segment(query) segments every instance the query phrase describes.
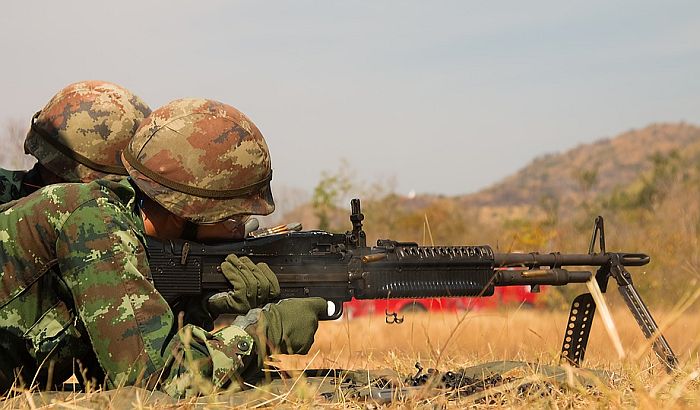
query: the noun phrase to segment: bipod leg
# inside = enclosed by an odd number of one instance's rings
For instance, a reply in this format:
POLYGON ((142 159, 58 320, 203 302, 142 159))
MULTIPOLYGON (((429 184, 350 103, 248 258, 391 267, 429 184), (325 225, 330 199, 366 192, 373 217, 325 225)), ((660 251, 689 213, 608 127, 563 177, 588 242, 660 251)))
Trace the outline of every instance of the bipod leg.
POLYGON ((572 303, 561 352, 561 362, 565 361, 575 367, 579 367, 584 358, 593 319, 595 314, 596 306, 594 299, 590 293, 585 293, 576 297, 572 303))
POLYGON ((627 270, 620 262, 619 257, 616 256, 613 260, 610 272, 612 277, 617 281, 619 291, 646 338, 653 340, 653 349, 661 362, 663 363, 667 372, 671 373, 677 369, 678 365, 678 359, 665 338, 661 333, 651 314, 633 284, 631 274, 627 270))
POLYGON ((678 361, 677 357, 671 348, 667 340, 659 330, 658 326, 632 283, 618 288, 624 300, 641 329, 645 337, 653 340, 653 349, 659 359, 664 365, 667 372, 672 374, 678 367, 678 361))
MULTIPOLYGON (((576 367, 580 367, 585 355, 592 324, 596 309, 596 305, 595 301, 590 293, 585 293, 576 297, 572 303, 560 355, 560 363, 565 362, 576 367)), ((595 220, 594 227, 589 246, 588 253, 593 254, 596 243, 598 240, 601 253, 605 253, 605 245, 604 222, 602 216, 598 216, 595 220)), ((596 275, 602 290, 608 281, 601 278, 607 278, 607 272, 602 272, 599 270, 596 275)))

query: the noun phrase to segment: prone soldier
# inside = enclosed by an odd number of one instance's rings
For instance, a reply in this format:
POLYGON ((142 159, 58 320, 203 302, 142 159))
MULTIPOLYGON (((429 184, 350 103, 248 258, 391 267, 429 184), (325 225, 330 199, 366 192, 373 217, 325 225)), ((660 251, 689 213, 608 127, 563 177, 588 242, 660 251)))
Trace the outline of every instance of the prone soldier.
POLYGON ((319 298, 282 300, 276 303, 267 303, 279 295, 279 285, 268 267, 231 255, 220 267, 234 288, 204 299, 203 310, 212 315, 225 312, 241 314, 233 324, 216 331, 193 324, 179 325, 177 316, 153 286, 145 246, 145 234, 161 238, 191 237, 203 241, 234 236, 249 214, 267 215, 275 209, 269 183, 272 173, 268 148, 257 126, 235 108, 212 100, 184 99, 169 103, 146 118, 123 153, 123 162, 131 178, 115 181, 103 179, 84 184, 57 184, 40 189, 32 195, 0 207, 0 349, 14 354, 0 354, 0 391, 8 391, 17 375, 23 384, 49 386, 71 374, 77 360, 83 382, 94 380, 111 389, 125 384, 159 388, 175 397, 210 392, 257 373, 270 349, 288 353, 307 353, 312 343, 319 317, 326 309, 326 302, 319 298))
POLYGON ((0 169, 0 203, 6 203, 23 197, 46 185, 63 182, 88 182, 101 178, 116 179, 124 177, 127 173, 120 160, 121 152, 126 146, 143 119, 152 111, 141 99, 126 89, 113 83, 98 81, 82 81, 67 86, 54 95, 43 109, 34 115, 24 144, 25 152, 34 156, 38 161, 32 169, 17 171, 0 169))

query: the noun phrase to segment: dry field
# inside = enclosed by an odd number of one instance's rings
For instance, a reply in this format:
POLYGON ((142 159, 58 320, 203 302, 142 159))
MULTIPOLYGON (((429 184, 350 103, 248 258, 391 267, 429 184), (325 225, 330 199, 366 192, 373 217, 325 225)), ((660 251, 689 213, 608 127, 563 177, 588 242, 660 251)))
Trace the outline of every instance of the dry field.
MULTIPOLYGON (((316 341, 309 355, 285 358, 284 365, 303 368, 311 362, 311 367, 374 368, 403 365, 412 371, 415 361, 445 370, 454 366, 470 365, 485 361, 520 360, 555 364, 561 346, 568 312, 514 308, 510 309, 447 313, 423 313, 406 316, 403 324, 386 324, 383 315, 366 316, 350 320, 343 319, 335 322, 322 322, 316 336, 316 341)), ((622 309, 615 309, 612 313, 626 355, 626 359, 620 360, 598 315, 594 323, 585 362, 590 367, 621 368, 626 365, 646 363, 650 366, 657 366, 656 359, 648 348, 639 328, 629 312, 622 309)), ((669 324, 667 319, 671 316, 662 312, 652 312, 661 326, 668 326, 664 332, 671 345, 683 362, 694 361, 696 365, 700 352, 700 315, 687 314, 669 324)))
MULTIPOLYGON (((381 315, 334 322, 321 323, 316 342, 309 355, 301 357, 284 357, 280 364, 289 368, 318 368, 331 367, 354 368, 391 368, 406 374, 415 371, 414 365, 417 360, 425 367, 434 367, 444 371, 491 361, 519 360, 550 365, 556 364, 568 313, 528 309, 487 310, 446 314, 425 313, 408 316, 402 325, 387 325, 381 315)), ((630 313, 618 306, 613 308, 612 313, 624 350, 625 358, 619 357, 599 316, 594 323, 585 362, 585 367, 614 371, 625 381, 618 386, 618 391, 608 390, 601 395, 577 395, 575 400, 571 397, 552 397, 510 401, 508 406, 527 407, 536 404, 549 407, 586 406, 607 407, 678 408, 697 408, 700 404, 700 316, 692 313, 653 312, 670 343, 679 357, 684 372, 673 379, 665 375, 630 313)))
MULTIPOLYGON (((556 364, 567 312, 515 308, 449 313, 424 313, 407 316, 402 324, 387 325, 381 315, 321 323, 312 351, 307 356, 278 356, 278 366, 289 369, 319 368, 370 369, 390 368, 404 374, 414 373, 414 363, 419 360, 423 366, 449 370, 491 361, 520 360, 545 364, 556 364)), ((497 400, 475 403, 470 400, 447 401, 440 394, 391 404, 392 408, 426 407, 431 408, 460 408, 465 406, 526 408, 539 407, 559 408, 580 407, 611 408, 697 408, 700 404, 700 385, 698 379, 700 368, 700 317, 694 313, 653 312, 681 361, 682 372, 673 378, 662 372, 630 313, 614 305, 612 312, 625 352, 625 358, 619 358, 598 316, 594 324, 586 359, 585 366, 615 372, 623 380, 615 387, 601 386, 597 394, 578 390, 525 397, 504 393, 497 400)), ((321 408, 373 408, 377 405, 361 402, 330 403, 314 395, 314 388, 300 378, 291 382, 291 392, 278 393, 267 399, 233 400, 219 396, 201 399, 198 406, 194 401, 173 402, 147 392, 125 389, 126 401, 102 393, 54 398, 39 397, 39 393, 24 395, 7 402, 2 408, 21 407, 30 408, 53 402, 53 408, 121 407, 126 404, 135 407, 185 407, 222 408, 234 404, 242 406, 321 408)))

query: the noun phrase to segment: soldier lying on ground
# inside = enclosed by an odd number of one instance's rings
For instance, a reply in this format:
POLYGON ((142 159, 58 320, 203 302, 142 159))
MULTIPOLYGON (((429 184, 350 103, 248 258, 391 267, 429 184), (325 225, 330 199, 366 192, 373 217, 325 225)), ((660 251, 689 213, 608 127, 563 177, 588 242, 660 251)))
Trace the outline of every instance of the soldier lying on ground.
POLYGON ((120 160, 121 152, 126 146, 141 122, 152 111, 143 101, 129 91, 115 84, 99 81, 84 81, 69 85, 56 94, 43 109, 34 116, 24 144, 26 153, 34 156, 38 161, 33 168, 27 171, 11 171, 0 168, 0 203, 6 203, 23 197, 46 185, 63 182, 89 182, 99 178, 116 179, 128 175, 120 160))
POLYGON ((275 210, 269 184, 272 175, 268 147, 256 126, 235 108, 215 101, 188 99, 173 102, 153 112, 142 124, 122 156, 131 178, 118 181, 100 180, 86 184, 59 184, 46 187, 29 196, 0 208, 0 389, 6 392, 17 377, 26 386, 37 384, 50 387, 71 374, 77 361, 81 380, 93 380, 110 388, 131 384, 161 389, 174 397, 209 392, 256 373, 268 349, 277 349, 284 353, 306 353, 311 346, 320 314, 326 310, 326 302, 318 298, 265 303, 279 294, 279 287, 270 271, 232 254, 220 268, 235 284, 234 290, 206 298, 205 309, 246 314, 229 326, 214 332, 192 324, 178 328, 178 320, 149 280, 150 273, 144 245, 144 234, 164 238, 190 237, 202 240, 231 237, 250 214, 266 215, 275 210))

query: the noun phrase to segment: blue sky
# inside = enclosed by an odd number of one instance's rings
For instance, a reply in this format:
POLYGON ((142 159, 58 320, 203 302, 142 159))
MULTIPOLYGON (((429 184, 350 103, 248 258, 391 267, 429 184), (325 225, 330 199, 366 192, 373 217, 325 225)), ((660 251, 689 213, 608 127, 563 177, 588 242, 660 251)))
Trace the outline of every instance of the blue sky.
POLYGON ((369 182, 395 180, 397 191, 460 194, 478 190, 521 168, 537 155, 558 151, 655 122, 682 120, 700 125, 700 6, 699 2, 605 1, 570 2, 554 1, 456 1, 434 2, 404 1, 341 2, 331 1, 261 2, 249 1, 122 1, 7 2, 0 11, 0 121, 12 119, 26 120, 63 86, 82 79, 103 79, 126 86, 155 108, 175 98, 194 96, 212 98, 234 105, 254 119, 271 146, 276 188, 291 187, 311 191, 323 170, 332 171, 346 158, 360 180, 369 182))

